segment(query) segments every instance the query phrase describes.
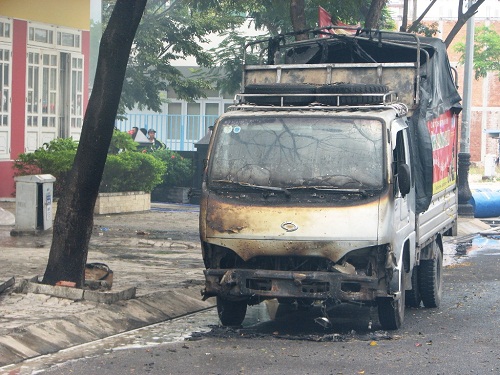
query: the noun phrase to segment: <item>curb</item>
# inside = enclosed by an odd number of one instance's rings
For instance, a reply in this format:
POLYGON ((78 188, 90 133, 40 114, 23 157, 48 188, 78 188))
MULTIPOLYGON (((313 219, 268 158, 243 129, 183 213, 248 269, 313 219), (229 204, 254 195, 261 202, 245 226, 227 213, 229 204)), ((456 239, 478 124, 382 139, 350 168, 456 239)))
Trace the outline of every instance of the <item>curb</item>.
POLYGON ((95 309, 62 318, 48 320, 24 327, 4 336, 0 336, 0 371, 2 366, 12 365, 37 356, 53 353, 63 349, 101 339, 121 333, 208 309, 213 307, 214 303, 210 301, 202 301, 198 287, 187 288, 155 293, 138 298, 109 304, 97 304, 95 309))
POLYGON ((39 277, 35 277, 33 280, 23 280, 19 287, 19 292, 26 294, 28 293, 43 294, 55 297, 70 299, 76 301, 84 300, 101 303, 111 304, 123 300, 127 300, 135 298, 136 294, 136 287, 132 287, 122 290, 110 292, 108 291, 97 291, 64 286, 56 286, 41 284, 35 281, 33 281, 39 277))

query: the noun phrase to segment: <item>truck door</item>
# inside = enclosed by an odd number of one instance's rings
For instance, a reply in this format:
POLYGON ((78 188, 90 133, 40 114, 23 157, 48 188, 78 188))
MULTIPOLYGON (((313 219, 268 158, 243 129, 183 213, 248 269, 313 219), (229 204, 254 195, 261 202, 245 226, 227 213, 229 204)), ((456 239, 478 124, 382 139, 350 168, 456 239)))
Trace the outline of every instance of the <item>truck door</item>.
POLYGON ((414 184, 411 165, 408 128, 405 122, 401 119, 396 119, 393 124, 392 129, 392 147, 393 161, 392 165, 393 173, 394 217, 394 227, 396 230, 398 239, 397 242, 401 244, 414 230, 415 222, 412 206, 415 198, 414 193, 414 184), (403 165, 407 165, 410 172, 410 183, 411 187, 409 193, 401 192, 399 180, 401 177, 403 165))

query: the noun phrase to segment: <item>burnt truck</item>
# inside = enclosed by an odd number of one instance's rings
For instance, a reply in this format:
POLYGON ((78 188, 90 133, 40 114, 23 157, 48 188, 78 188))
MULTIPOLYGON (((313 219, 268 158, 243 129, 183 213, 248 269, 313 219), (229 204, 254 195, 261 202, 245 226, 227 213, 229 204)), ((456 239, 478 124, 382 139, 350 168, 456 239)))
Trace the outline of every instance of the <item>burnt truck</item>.
POLYGON ((440 39, 379 30, 348 30, 341 33, 333 27, 334 33, 325 35, 320 29, 312 30, 310 40, 289 42, 287 35, 247 44, 250 49, 261 47, 259 62, 243 66, 242 93, 236 96, 234 105, 216 121, 211 135, 200 201, 200 233, 205 270, 204 298, 216 296, 219 318, 223 325, 241 325, 248 306, 274 297, 281 303, 322 304, 326 312, 343 303, 354 303, 376 308, 382 329, 392 330, 401 327, 406 306, 439 307, 442 291, 443 236, 457 234, 457 118, 461 108, 456 73, 450 66, 444 43, 440 39))

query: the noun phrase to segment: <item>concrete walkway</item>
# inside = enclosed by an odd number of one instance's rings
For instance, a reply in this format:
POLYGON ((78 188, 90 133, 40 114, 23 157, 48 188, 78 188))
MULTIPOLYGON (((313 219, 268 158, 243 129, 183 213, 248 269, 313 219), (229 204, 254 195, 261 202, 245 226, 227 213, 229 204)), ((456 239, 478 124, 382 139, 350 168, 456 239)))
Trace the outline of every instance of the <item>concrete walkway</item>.
MULTIPOLYGON (((73 346, 213 307, 214 298, 202 302, 200 293, 204 282, 203 272, 204 268, 198 239, 198 206, 184 205, 153 204, 152 210, 148 212, 95 217, 93 233, 89 248, 88 262, 99 262, 107 264, 113 271, 113 285, 110 293, 130 292, 126 298, 115 302, 112 297, 105 303, 76 297, 64 298, 49 294, 34 293, 33 289, 20 290, 28 284, 22 281, 44 273, 50 248, 51 232, 38 236, 10 237, 10 230, 14 228, 11 215, 15 212, 14 202, 0 202, 0 238, 0 283, 5 290, 0 289, 0 374, 3 367, 37 356, 54 352, 73 346)), ((467 236, 490 229, 488 225, 477 219, 459 219, 459 237, 467 236)))

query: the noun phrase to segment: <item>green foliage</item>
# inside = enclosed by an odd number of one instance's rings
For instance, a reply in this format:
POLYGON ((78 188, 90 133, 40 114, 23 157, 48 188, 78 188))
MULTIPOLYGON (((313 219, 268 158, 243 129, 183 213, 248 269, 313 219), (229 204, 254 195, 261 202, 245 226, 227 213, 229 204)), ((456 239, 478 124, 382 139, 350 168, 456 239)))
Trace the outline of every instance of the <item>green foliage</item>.
POLYGON ((155 186, 161 183, 165 168, 165 163, 149 154, 137 152, 124 151, 118 154, 110 154, 107 159, 99 192, 139 191, 151 192, 155 186))
POLYGON ((416 28, 415 33, 426 36, 427 37, 434 37, 439 31, 437 22, 434 22, 429 24, 425 24, 419 23, 416 28))
MULTIPOLYGON (((160 112, 164 100, 160 94, 168 89, 175 91, 177 98, 189 101, 203 97, 205 90, 215 88, 231 94, 239 90, 245 38, 235 30, 249 20, 249 28, 262 31, 262 35, 274 36, 292 31, 290 15, 290 0, 249 0, 245 1, 223 0, 180 0, 169 2, 162 0, 149 0, 137 32, 130 56, 120 102, 119 113, 120 117, 133 108, 144 109, 160 112), (193 56, 200 67, 217 68, 212 70, 209 75, 201 73, 186 77, 172 63, 193 56), (201 44, 209 42, 210 34, 225 35, 225 39, 217 49, 210 52, 204 50, 201 44)), ((348 24, 363 24, 370 7, 371 0, 305 0, 305 15, 307 27, 316 28, 318 19, 318 6, 322 6, 331 14, 334 21, 338 20, 348 24)), ((380 24, 382 28, 395 28, 390 16, 386 9, 382 13, 380 24)), ((114 2, 103 2, 103 19, 108 20, 114 6, 114 2)))
MULTIPOLYGON (((133 152, 138 144, 132 140, 130 134, 116 130, 113 136, 101 183, 101 192, 138 191, 151 192, 155 186, 162 183, 166 168, 166 163, 160 159, 141 152, 133 152)), ((38 174, 52 174, 56 179, 54 186, 54 196, 59 197, 66 184, 66 180, 72 167, 78 144, 71 138, 64 139, 59 138, 43 145, 32 153, 26 153, 20 154, 14 164, 14 176, 38 174)))
POLYGON ((111 140, 109 149, 107 154, 117 154, 122 151, 136 151, 138 143, 133 140, 129 133, 120 131, 115 129, 111 140))
MULTIPOLYGON (((225 37, 218 47, 211 50, 219 64, 219 67, 211 69, 208 77, 212 79, 217 89, 223 93, 228 94, 233 94, 240 91, 243 63, 243 53, 245 44, 255 40, 260 40, 270 37, 265 35, 250 38, 242 36, 241 34, 234 31, 225 32, 225 37)), ((247 51, 246 60, 247 64, 256 64, 258 61, 258 55, 249 47, 247 51)))
MULTIPOLYGON (((146 109, 160 112, 163 101, 159 92, 171 89, 176 92, 178 98, 190 101, 204 96, 204 90, 212 88, 208 80, 200 78, 185 77, 172 63, 193 56, 199 66, 207 67, 213 64, 212 56, 202 48, 202 44, 209 41, 208 36, 212 33, 218 33, 231 28, 233 24, 242 22, 242 17, 234 14, 231 7, 225 6, 222 11, 212 7, 201 10, 191 6, 191 1, 182 1, 166 2, 162 0, 149 0, 137 32, 129 60, 120 103, 119 113, 124 114, 127 108, 132 110, 135 106, 141 110, 146 109)), ((114 2, 104 2, 103 18, 108 20, 114 5, 114 2)))
MULTIPOLYGON (((224 93, 229 94, 240 91, 242 71, 244 45, 251 41, 264 39, 284 33, 293 31, 290 15, 290 0, 249 0, 242 2, 212 0, 206 1, 195 1, 196 6, 207 9, 218 5, 221 9, 225 7, 232 7, 236 13, 246 14, 250 22, 250 26, 262 32, 260 36, 246 37, 234 29, 229 29, 221 34, 224 38, 220 45, 210 51, 213 55, 213 60, 217 62, 217 67, 212 69, 210 75, 205 78, 213 80, 216 88, 224 93)), ((370 7, 371 0, 305 0, 305 15, 307 28, 315 29, 318 25, 318 6, 321 6, 330 13, 334 22, 339 21, 351 25, 363 24, 370 7)), ((396 27, 387 8, 384 8, 379 23, 383 29, 392 29, 396 27)), ((246 57, 247 64, 256 64, 260 57, 249 48, 246 57)))
POLYGON ((165 188, 174 187, 188 187, 192 185, 193 171, 192 163, 191 159, 182 157, 179 153, 169 150, 160 150, 152 153, 151 155, 165 163, 166 167, 165 174, 163 178, 163 181, 160 186, 165 188))
POLYGON ((31 153, 24 153, 19 155, 13 166, 15 176, 38 174, 50 174, 57 178, 54 186, 54 195, 59 196, 65 184, 68 173, 73 163, 78 144, 71 138, 62 139, 58 138, 46 143, 40 148, 31 153))
MULTIPOLYGON (((478 28, 475 30, 474 43, 474 53, 473 62, 476 80, 481 77, 485 77, 489 71, 496 72, 500 80, 500 35, 494 30, 489 27, 483 26, 478 28)), ((461 42, 456 45, 455 50, 461 54, 460 61, 461 65, 465 63, 465 54, 466 46, 464 42, 461 42)))

